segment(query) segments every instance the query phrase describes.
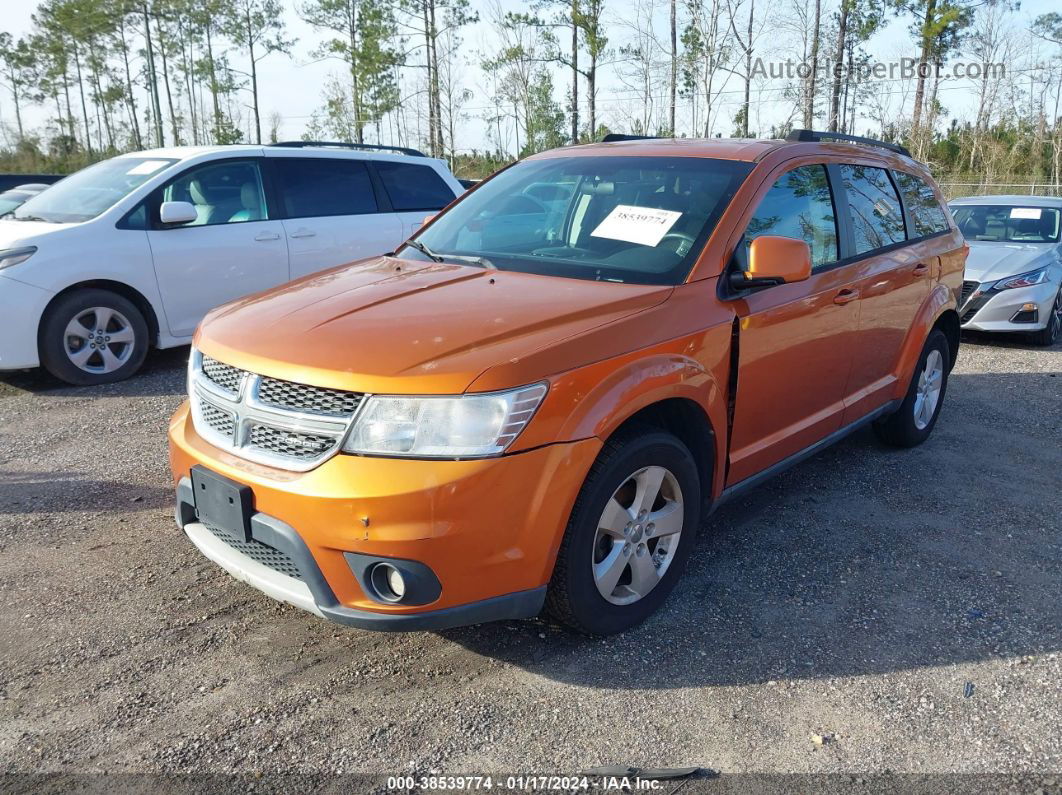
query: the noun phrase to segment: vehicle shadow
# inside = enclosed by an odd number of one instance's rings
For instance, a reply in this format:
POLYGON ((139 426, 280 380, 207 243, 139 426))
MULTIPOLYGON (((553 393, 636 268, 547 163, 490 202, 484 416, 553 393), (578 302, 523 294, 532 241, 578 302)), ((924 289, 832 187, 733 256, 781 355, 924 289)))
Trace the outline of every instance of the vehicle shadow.
POLYGON ((439 634, 470 651, 550 679, 587 687, 650 689, 758 683, 781 679, 852 676, 1062 651, 1062 495, 1058 487, 1062 461, 1062 378, 1053 373, 956 375, 952 376, 947 401, 933 437, 923 446, 906 451, 886 448, 868 428, 719 510, 706 521, 684 576, 662 609, 641 626, 614 638, 584 638, 542 622, 512 622, 447 631, 439 634), (1036 416, 1035 430, 1014 422, 1018 416, 1036 416))
POLYGON ((173 502, 172 490, 155 486, 97 479, 91 474, 75 472, 0 472, 0 515, 54 512, 69 512, 82 513, 86 511, 129 512, 168 507, 173 502))
POLYGON ((995 333, 963 330, 961 337, 961 344, 979 346, 1024 350, 1035 352, 1047 351, 1062 349, 1062 338, 1054 346, 1046 347, 1034 344, 1027 335, 1018 333, 995 333))
POLYGON ((37 394, 62 395, 84 395, 94 397, 143 397, 172 395, 184 391, 183 384, 189 353, 188 345, 174 348, 150 351, 141 370, 131 378, 120 382, 96 386, 72 386, 57 379, 42 368, 30 370, 0 373, 0 399, 27 392, 37 394))

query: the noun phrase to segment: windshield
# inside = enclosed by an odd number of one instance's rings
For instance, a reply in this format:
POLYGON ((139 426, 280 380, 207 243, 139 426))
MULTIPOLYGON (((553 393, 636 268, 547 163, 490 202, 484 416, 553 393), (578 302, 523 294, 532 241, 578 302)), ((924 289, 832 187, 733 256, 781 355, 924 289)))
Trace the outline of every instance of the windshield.
POLYGON ((1029 243, 1059 243, 1060 212, 1057 208, 1004 205, 953 205, 951 209, 957 226, 967 239, 973 241, 1029 243))
POLYGON ((645 284, 681 284, 741 182, 753 168, 749 163, 701 158, 624 156, 620 157, 574 156, 521 162, 495 176, 457 203, 415 239, 427 250, 404 246, 400 256, 416 259, 452 255, 501 269, 585 279, 645 284))
POLYGON ((8 191, 0 194, 0 216, 8 213, 22 204, 33 194, 20 191, 8 191))
POLYGON ((14 211, 13 217, 18 220, 31 220, 58 223, 73 223, 87 221, 99 215, 157 173, 177 161, 173 159, 129 157, 119 157, 97 163, 67 177, 31 199, 14 211))

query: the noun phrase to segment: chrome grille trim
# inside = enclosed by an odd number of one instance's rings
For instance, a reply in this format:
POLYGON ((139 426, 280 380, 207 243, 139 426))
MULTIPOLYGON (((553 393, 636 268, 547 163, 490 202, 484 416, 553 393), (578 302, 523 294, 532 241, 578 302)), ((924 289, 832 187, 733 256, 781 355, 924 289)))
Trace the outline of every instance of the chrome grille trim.
MULTIPOLYGON (((304 393, 296 383, 285 389, 281 395, 309 396, 291 400, 292 408, 262 400, 262 383, 268 378, 220 363, 193 349, 190 364, 190 395, 193 420, 197 433, 210 443, 246 459, 272 467, 293 471, 309 471, 338 452, 365 402, 366 395, 308 386, 304 393), (354 410, 343 415, 302 409, 303 404, 313 405, 313 400, 323 400, 325 406, 345 401, 344 405, 354 405, 354 410), (226 388, 223 384, 232 385, 231 373, 240 373, 237 389, 226 388), (318 395, 314 390, 328 394, 318 395)), ((275 388, 269 394, 276 401, 278 393, 275 388)), ((271 379, 281 384, 292 383, 271 379)))

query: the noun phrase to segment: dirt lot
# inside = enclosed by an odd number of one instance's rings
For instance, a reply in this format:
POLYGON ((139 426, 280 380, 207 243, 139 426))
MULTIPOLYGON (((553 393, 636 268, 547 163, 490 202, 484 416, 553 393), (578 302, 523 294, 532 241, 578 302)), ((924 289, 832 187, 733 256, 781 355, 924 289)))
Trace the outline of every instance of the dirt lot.
POLYGON ((580 639, 541 622, 514 622, 431 634, 383 635, 337 627, 270 600, 232 580, 194 550, 173 525, 163 429, 183 390, 185 349, 153 355, 143 376, 103 388, 64 388, 40 374, 8 375, 0 385, 0 771, 534 771, 577 770, 600 764, 701 765, 720 771, 952 771, 1049 772, 1062 768, 1062 353, 980 338, 964 346, 935 435, 923 448, 902 452, 885 449, 864 431, 715 514, 702 534, 690 569, 663 611, 638 630, 607 640, 580 639))

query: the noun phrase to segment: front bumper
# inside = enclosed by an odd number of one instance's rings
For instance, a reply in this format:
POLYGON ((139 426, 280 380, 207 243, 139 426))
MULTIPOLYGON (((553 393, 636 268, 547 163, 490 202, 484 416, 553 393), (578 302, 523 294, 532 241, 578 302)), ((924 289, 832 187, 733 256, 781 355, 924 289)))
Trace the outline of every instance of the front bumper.
POLYGON ((601 444, 595 439, 552 445, 499 458, 464 461, 423 461, 338 455, 305 474, 259 466, 208 444, 196 435, 185 403, 169 425, 171 466, 178 492, 177 521, 192 542, 224 570, 273 597, 337 622, 370 629, 403 630, 437 629, 499 619, 529 617, 540 611, 558 547, 576 496, 601 444), (196 463, 253 490, 252 534, 296 563, 299 575, 291 576, 248 556, 223 540, 196 519, 188 476, 196 463), (366 557, 409 562, 429 568, 441 586, 434 601, 419 606, 381 602, 359 579, 357 561, 366 557))
POLYGON ((1022 288, 999 290, 991 290, 992 282, 976 286, 959 310, 962 329, 990 332, 1030 332, 1046 328, 1059 290, 1059 284, 1049 282, 1022 288), (1034 320, 1022 320, 1030 316, 1021 312, 1025 304, 1033 304, 1037 307, 1034 320))
POLYGON ((3 320, 5 331, 0 334, 0 371, 37 367, 39 363, 37 333, 41 317, 53 295, 47 291, 0 274, 0 316, 3 320))

